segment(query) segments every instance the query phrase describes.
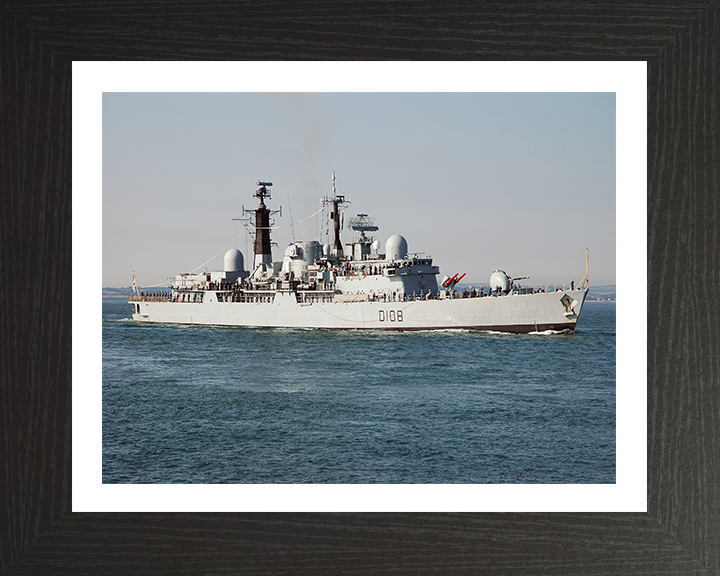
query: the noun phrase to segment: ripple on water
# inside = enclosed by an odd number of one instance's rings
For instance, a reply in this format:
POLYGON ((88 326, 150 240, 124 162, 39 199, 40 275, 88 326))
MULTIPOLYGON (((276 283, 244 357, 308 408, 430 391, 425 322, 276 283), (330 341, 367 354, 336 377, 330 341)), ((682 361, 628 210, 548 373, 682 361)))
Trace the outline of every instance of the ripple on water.
POLYGON ((615 307, 586 305, 576 334, 513 335, 463 331, 395 332, 263 329, 136 324, 130 321, 126 303, 103 302, 103 481, 110 483, 566 483, 613 483, 615 479, 615 307))

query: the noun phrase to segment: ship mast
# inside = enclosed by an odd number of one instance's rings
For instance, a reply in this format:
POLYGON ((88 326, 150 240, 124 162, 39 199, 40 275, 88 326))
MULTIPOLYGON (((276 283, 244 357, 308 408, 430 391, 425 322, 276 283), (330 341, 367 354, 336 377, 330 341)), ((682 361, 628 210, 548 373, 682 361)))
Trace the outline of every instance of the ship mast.
POLYGON ((270 211, 264 203, 265 198, 271 199, 271 192, 267 189, 272 186, 272 182, 266 181, 258 181, 257 185, 261 187, 255 192, 254 196, 259 198, 259 207, 255 210, 244 210, 245 213, 255 213, 254 265, 254 269, 263 264, 272 264, 272 257, 270 235, 270 216, 280 211, 270 211))
POLYGON ((335 178, 335 174, 333 170, 332 175, 333 199, 326 199, 333 203, 333 210, 331 213, 331 217, 334 222, 334 242, 332 250, 332 254, 338 258, 342 258, 344 254, 340 237, 340 215, 339 210, 348 206, 351 201, 346 201, 344 195, 336 195, 335 178))

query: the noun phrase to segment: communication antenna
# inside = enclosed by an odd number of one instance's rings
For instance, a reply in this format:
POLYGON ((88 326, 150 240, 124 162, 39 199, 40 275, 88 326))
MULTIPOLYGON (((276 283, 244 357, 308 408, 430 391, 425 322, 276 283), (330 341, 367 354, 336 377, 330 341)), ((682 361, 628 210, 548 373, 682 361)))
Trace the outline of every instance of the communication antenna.
POLYGON ((295 242, 294 225, 291 210, 289 194, 288 196, 288 208, 290 220, 290 221, 293 243, 295 242))
POLYGON ((589 257, 588 248, 586 248, 586 271, 585 280, 587 284, 586 286, 588 290, 590 288, 589 277, 589 257))

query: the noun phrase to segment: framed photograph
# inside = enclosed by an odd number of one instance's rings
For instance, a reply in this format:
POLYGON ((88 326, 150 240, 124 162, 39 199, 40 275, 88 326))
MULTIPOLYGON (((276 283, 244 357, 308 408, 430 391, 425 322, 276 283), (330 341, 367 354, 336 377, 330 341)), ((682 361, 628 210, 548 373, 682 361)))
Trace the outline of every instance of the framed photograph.
POLYGON ((646 81, 644 63, 289 63, 247 64, 75 63, 75 156, 101 168, 74 180, 74 196, 89 213, 75 228, 83 246, 102 246, 103 280, 102 338, 95 334, 97 309, 77 307, 76 330, 103 365, 85 364, 94 374, 76 375, 75 385, 76 417, 74 504, 77 511, 157 511, 165 484, 176 484, 177 510, 216 511, 636 511, 645 509, 644 338, 624 315, 620 319, 616 424, 615 302, 615 257, 617 204, 620 279, 634 277, 645 258, 644 225, 646 81), (226 249, 239 240, 248 263, 259 258, 257 241, 225 215, 228 209, 243 212, 236 176, 274 170, 273 183, 263 177, 261 206, 277 207, 269 234, 285 257, 270 273, 249 265, 242 288, 216 291, 226 249), (301 303, 279 309, 272 282, 289 274, 305 282, 298 256, 316 236, 328 255, 313 260, 336 278, 334 302, 321 290, 297 287, 301 303), (369 220, 362 207, 377 215, 369 231, 382 239, 374 249, 375 237, 337 230, 348 255, 368 247, 367 254, 334 262, 330 186, 343 209, 338 224, 369 220), (533 273, 515 273, 512 287, 493 286, 499 257, 533 273), (140 279, 139 296, 113 296, 111 286, 130 285, 131 269, 140 279), (312 170, 314 165, 336 165, 342 184, 336 192, 335 171, 323 186, 312 170), (205 262, 162 287, 146 278, 172 276, 171 259, 179 270, 205 262), (102 430, 91 429, 98 406, 96 380, 103 379, 102 430), (85 481, 98 476, 95 441, 102 436, 102 486, 85 481), (400 238, 404 254, 394 265, 387 258, 393 238, 400 238), (445 261, 467 282, 458 283, 432 265, 445 261), (267 321, 274 331, 230 330, 218 326, 261 326, 267 321), (593 287, 588 293, 589 271, 586 244, 593 254, 593 287), (97 188, 102 187, 102 215, 94 210, 97 188), (138 483, 148 492, 148 509, 140 503, 138 483), (556 311, 556 325, 542 319, 546 309, 556 311), (127 507, 118 508, 125 488, 132 489, 127 507), (158 319, 168 331, 158 349, 158 319), (524 326, 517 309, 532 307, 524 326), (210 291, 185 290, 190 283, 206 286, 210 291), (193 429, 202 422, 211 438, 193 429), (216 437, 214 421, 224 422, 216 437))
MULTIPOLYGON (((677 7, 601 6, 485 7, 470 13, 457 7, 444 9, 441 17, 428 7, 378 6, 364 9, 338 4, 338 11, 303 11, 300 5, 266 14, 259 6, 217 6, 198 17, 189 4, 176 8, 172 18, 157 4, 134 16, 112 5, 37 9, 11 4, 2 9, 3 179, 9 192, 2 234, 8 268, 2 291, 16 313, 6 314, 3 346, 4 516, 0 564, 5 571, 23 573, 175 573, 179 571, 270 573, 284 570, 323 573, 378 571, 524 573, 710 573, 718 568, 718 504, 712 493, 718 447, 716 366, 717 330, 705 307, 718 267, 711 248, 716 231, 717 157, 712 76, 717 28, 714 4, 677 7), (589 69, 591 86, 603 68, 646 79, 645 118, 627 118, 619 102, 616 117, 618 167, 645 142, 620 137, 629 122, 647 125, 646 190, 617 189, 618 359, 627 350, 644 359, 624 389, 618 361, 617 466, 614 482, 536 485, 540 492, 519 494, 516 484, 441 483, 357 485, 337 483, 220 485, 157 484, 147 476, 132 484, 104 482, 102 466, 102 385, 100 372, 102 240, 101 191, 76 197, 77 187, 101 173, 102 155, 76 153, 76 120, 102 112, 102 92, 161 90, 120 87, 123 74, 86 100, 75 75, 84 65, 100 77, 103 65, 90 60, 114 60, 103 68, 118 72, 124 66, 139 82, 142 58, 150 84, 157 70, 189 70, 185 61, 199 59, 276 60, 287 59, 446 60, 441 63, 416 63, 451 77, 463 70, 513 70, 512 60, 538 60, 534 70, 567 70, 568 77, 552 92, 569 92, 589 69), (619 409, 635 378, 648 383, 627 415, 619 409), (606 504, 600 492, 614 492, 626 486, 629 494, 606 504), (620 341, 621 318, 628 319, 627 341, 620 341), (488 60, 490 65, 449 60, 488 60), (173 58, 165 67, 151 61, 173 58)), ((386 92, 402 91, 395 75, 401 63, 387 63, 386 92)), ((333 93, 333 75, 315 91, 333 93)), ((247 63, 236 70, 262 71, 263 63, 247 63)), ((431 92, 421 80, 413 92, 431 92)), ((217 65, 197 63, 196 72, 217 65)), ((270 76, 260 76, 269 92, 270 76)), ((102 125, 89 128, 102 136, 102 125)))

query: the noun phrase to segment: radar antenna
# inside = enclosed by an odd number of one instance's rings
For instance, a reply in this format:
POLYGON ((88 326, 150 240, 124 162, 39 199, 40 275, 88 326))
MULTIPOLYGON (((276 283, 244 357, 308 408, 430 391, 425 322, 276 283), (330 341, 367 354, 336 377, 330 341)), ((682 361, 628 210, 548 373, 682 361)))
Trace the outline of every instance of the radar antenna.
POLYGON ((254 193, 254 196, 259 198, 261 203, 263 203, 265 197, 271 200, 271 192, 267 189, 273 185, 272 182, 266 181, 258 181, 257 185, 261 187, 254 193))
POLYGON ((354 230, 363 233, 367 231, 376 231, 379 229, 378 226, 374 225, 375 219, 374 217, 369 217, 368 214, 359 214, 355 217, 348 218, 348 225, 354 230))

